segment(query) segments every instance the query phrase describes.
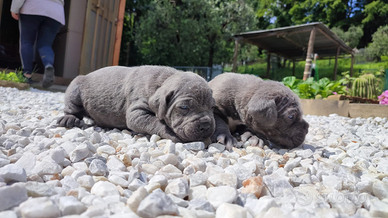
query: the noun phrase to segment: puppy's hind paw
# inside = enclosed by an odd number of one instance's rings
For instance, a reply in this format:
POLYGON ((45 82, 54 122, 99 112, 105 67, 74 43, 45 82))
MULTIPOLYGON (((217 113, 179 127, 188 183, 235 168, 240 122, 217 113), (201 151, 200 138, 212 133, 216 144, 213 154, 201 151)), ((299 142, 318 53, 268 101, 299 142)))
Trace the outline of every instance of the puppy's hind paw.
POLYGON ((62 127, 70 128, 75 127, 84 127, 85 123, 78 118, 73 115, 65 115, 57 120, 57 124, 62 127))

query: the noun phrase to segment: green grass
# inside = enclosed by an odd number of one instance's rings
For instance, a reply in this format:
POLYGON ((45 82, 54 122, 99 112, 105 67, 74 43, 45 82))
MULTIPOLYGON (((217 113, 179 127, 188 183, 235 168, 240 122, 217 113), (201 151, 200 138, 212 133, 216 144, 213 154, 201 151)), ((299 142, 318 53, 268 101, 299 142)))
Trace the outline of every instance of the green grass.
MULTIPOLYGON (((382 69, 388 69, 388 60, 383 62, 370 62, 362 64, 354 64, 353 69, 354 74, 352 75, 357 78, 361 71, 378 71, 382 69)), ((320 79, 326 77, 333 81, 334 77, 334 71, 335 59, 331 60, 317 60, 317 64, 319 76, 320 79)), ((239 66, 237 72, 241 73, 254 74, 264 78, 266 74, 267 64, 262 62, 260 63, 256 63, 251 65, 239 66)), ((270 70, 270 79, 280 81, 285 77, 292 76, 292 63, 286 62, 286 68, 276 67, 270 70)), ((351 61, 350 57, 345 59, 339 59, 338 62, 337 76, 337 80, 341 78, 341 73, 343 72, 350 71, 351 61)), ((304 67, 305 65, 305 61, 296 62, 295 71, 295 76, 300 79, 303 78, 304 67)), ((231 67, 223 70, 227 72, 231 71, 231 67)))

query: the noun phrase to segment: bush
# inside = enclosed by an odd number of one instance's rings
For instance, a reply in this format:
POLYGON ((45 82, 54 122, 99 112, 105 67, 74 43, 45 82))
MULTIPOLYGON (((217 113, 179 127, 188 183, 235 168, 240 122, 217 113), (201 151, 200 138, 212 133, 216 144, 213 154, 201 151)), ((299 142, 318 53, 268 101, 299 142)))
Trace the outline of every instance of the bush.
POLYGON ((318 81, 314 81, 314 78, 311 77, 304 81, 299 79, 297 79, 293 76, 289 76, 282 79, 283 84, 288 87, 296 94, 302 99, 317 99, 326 98, 331 95, 338 94, 347 94, 347 88, 344 84, 348 82, 344 79, 336 81, 331 81, 327 78, 323 78, 318 81))
POLYGON ((26 81, 25 77, 23 75, 22 71, 10 72, 7 73, 4 69, 4 71, 0 72, 0 80, 10 81, 18 83, 25 83, 26 81))

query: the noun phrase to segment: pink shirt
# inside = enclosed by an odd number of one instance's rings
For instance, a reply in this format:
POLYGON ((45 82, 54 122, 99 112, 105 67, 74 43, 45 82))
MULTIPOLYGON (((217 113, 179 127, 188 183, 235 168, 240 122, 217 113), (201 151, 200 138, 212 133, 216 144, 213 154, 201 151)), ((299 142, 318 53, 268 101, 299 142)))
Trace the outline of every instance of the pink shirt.
POLYGON ((59 22, 63 25, 65 25, 64 5, 64 1, 62 0, 13 0, 12 3, 11 8, 11 12, 23 14, 34 15, 39 15, 49 17, 59 22))

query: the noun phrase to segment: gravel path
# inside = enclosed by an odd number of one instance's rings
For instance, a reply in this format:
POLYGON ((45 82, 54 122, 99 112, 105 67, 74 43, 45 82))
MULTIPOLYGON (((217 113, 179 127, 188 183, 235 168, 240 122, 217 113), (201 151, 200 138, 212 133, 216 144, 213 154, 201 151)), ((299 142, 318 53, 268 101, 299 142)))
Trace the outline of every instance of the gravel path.
POLYGON ((138 135, 132 135, 129 131, 109 130, 93 127, 83 130, 77 128, 67 129, 56 126, 56 119, 63 115, 64 94, 36 90, 26 91, 0 87, 0 218, 25 217, 164 217, 176 216, 187 217, 239 217, 243 218, 266 217, 388 217, 388 123, 386 118, 352 119, 335 115, 327 116, 304 116, 311 126, 305 144, 292 150, 252 147, 247 144, 229 153, 222 144, 212 144, 206 150, 203 143, 197 142, 184 144, 171 142, 154 135, 149 139, 138 135))

